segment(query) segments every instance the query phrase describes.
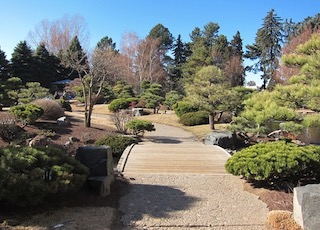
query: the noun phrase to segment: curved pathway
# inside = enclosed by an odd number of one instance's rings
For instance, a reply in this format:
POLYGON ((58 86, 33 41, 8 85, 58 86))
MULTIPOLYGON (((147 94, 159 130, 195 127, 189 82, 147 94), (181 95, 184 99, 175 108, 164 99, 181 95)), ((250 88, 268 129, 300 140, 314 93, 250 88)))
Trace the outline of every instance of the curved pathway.
POLYGON ((266 229, 265 223, 268 210, 265 204, 259 200, 257 196, 243 191, 243 180, 226 173, 224 165, 229 155, 222 149, 215 146, 207 146, 198 141, 189 133, 178 128, 169 126, 156 124, 156 131, 146 133, 143 141, 124 154, 118 168, 131 180, 129 193, 120 200, 120 210, 123 214, 121 221, 123 225, 121 229, 207 229, 244 229, 251 230, 266 229))
POLYGON ((203 174, 226 175, 226 172, 224 166, 229 155, 225 150, 217 146, 213 146, 205 145, 200 142, 190 133, 178 128, 165 125, 155 124, 156 132, 146 132, 143 141, 133 147, 130 152, 122 156, 128 159, 121 159, 121 163, 126 165, 120 165, 120 171, 127 173, 156 173, 163 174, 174 173, 203 174))

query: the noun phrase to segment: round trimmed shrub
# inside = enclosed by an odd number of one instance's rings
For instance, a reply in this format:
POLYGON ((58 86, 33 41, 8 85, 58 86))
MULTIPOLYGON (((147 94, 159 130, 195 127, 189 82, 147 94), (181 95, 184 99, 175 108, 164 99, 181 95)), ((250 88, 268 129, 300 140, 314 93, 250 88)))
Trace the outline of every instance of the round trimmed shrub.
POLYGON ((24 147, 9 147, 7 148, 0 149, 0 200, 19 206, 28 206, 40 204, 46 197, 58 194, 78 191, 84 184, 89 173, 89 171, 87 167, 83 165, 72 157, 67 155, 62 151, 58 149, 47 147, 38 148, 24 147))
POLYGON ((109 104, 108 109, 113 112, 117 112, 124 109, 128 109, 129 107, 133 102, 136 103, 140 100, 136 98, 119 98, 114 100, 109 104))
POLYGON ((32 103, 37 105, 43 109, 43 113, 41 117, 42 118, 48 120, 55 120, 63 116, 64 116, 64 109, 63 109, 61 104, 58 102, 54 100, 39 99, 32 102, 32 103))
POLYGON ((251 146, 235 154, 229 158, 226 164, 226 170, 231 174, 243 176, 245 179, 253 181, 264 181, 270 183, 280 181, 284 181, 292 183, 296 185, 300 182, 312 180, 319 178, 320 174, 320 146, 308 145, 310 146, 298 146, 293 143, 283 141, 262 143, 251 146))
POLYGON ((177 116, 180 117, 184 114, 190 112, 194 112, 198 111, 198 108, 193 104, 189 102, 183 101, 179 101, 181 102, 178 102, 171 107, 174 109, 174 110, 177 116))
POLYGON ((179 120, 183 125, 190 126, 200 125, 204 124, 208 124, 209 122, 209 112, 205 111, 198 111, 196 112, 192 112, 186 113, 181 116, 179 120))
POLYGON ((137 135, 140 133, 144 134, 145 131, 155 131, 154 124, 153 126, 152 122, 144 120, 143 120, 134 119, 130 121, 125 125, 130 131, 131 129, 132 134, 137 135))
POLYGON ((132 144, 137 143, 137 141, 135 138, 128 136, 118 135, 114 135, 112 136, 108 136, 100 139, 95 142, 95 145, 98 146, 103 145, 110 146, 113 152, 113 157, 117 159, 119 159, 126 148, 132 144))

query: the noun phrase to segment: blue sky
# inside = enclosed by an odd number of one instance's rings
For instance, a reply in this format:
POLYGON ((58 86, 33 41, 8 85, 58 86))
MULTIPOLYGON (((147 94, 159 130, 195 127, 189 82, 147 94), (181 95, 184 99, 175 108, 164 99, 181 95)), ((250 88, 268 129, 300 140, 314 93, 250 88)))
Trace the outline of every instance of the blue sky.
POLYGON ((309 16, 313 16, 320 12, 320 0, 221 0, 163 0, 159 1, 153 0, 52 0, 9 0, 11 1, 0 0, 1 5, 0 24, 1 31, 0 40, 0 49, 4 51, 9 59, 14 48, 20 40, 26 40, 29 32, 44 19, 53 20, 61 18, 66 14, 71 15, 81 15, 86 21, 88 30, 90 34, 90 47, 94 47, 99 40, 104 36, 108 36, 112 38, 119 48, 121 38, 125 32, 135 32, 141 37, 145 37, 156 24, 161 23, 170 30, 174 37, 177 37, 180 33, 183 41, 189 41, 189 35, 196 26, 202 29, 204 25, 211 21, 220 24, 220 30, 219 34, 223 34, 227 36, 229 41, 239 30, 243 40, 243 45, 252 44, 254 40, 257 30, 261 27, 262 20, 271 9, 275 9, 276 14, 283 19, 288 19, 292 18, 294 22, 299 22, 309 16))

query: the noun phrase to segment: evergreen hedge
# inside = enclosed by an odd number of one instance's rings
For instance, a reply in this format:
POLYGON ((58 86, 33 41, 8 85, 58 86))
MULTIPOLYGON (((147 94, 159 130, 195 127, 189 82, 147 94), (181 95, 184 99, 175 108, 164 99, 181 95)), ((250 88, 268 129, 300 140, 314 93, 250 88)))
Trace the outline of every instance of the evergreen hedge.
POLYGON ((184 114, 190 112, 194 112, 198 111, 198 108, 193 104, 189 102, 184 101, 180 101, 178 102, 171 107, 174 109, 174 110, 177 116, 180 117, 184 114))
POLYGON ((186 113, 181 116, 179 120, 183 125, 190 126, 200 125, 204 124, 208 124, 209 122, 209 112, 205 111, 198 111, 196 112, 192 112, 186 113))

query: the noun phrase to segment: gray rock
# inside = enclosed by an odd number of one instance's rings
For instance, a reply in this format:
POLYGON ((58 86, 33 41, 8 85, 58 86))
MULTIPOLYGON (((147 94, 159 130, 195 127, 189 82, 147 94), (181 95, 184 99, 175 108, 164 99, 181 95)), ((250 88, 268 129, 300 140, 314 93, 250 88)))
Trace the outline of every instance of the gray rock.
POLYGON ((69 126, 70 124, 70 122, 67 117, 63 116, 65 117, 61 117, 57 119, 57 124, 60 126, 69 126))
POLYGON ((50 141, 46 136, 42 135, 37 135, 37 136, 30 140, 30 142, 28 144, 29 147, 44 146, 46 146, 50 144, 50 141))
POLYGON ((305 230, 320 230, 320 213, 319 209, 320 203, 320 184, 312 184, 300 187, 294 188, 293 209, 293 215, 296 222, 305 230))
POLYGON ((132 108, 133 117, 134 116, 142 116, 143 114, 143 108, 132 108))
POLYGON ((216 130, 218 131, 214 131, 211 133, 206 135, 204 141, 205 144, 208 145, 217 145, 223 148, 230 149, 234 149, 235 147, 235 138, 232 132, 228 131, 222 131, 216 130))

